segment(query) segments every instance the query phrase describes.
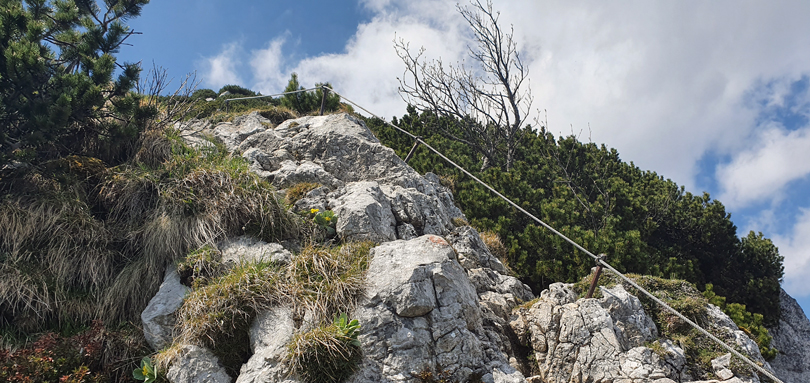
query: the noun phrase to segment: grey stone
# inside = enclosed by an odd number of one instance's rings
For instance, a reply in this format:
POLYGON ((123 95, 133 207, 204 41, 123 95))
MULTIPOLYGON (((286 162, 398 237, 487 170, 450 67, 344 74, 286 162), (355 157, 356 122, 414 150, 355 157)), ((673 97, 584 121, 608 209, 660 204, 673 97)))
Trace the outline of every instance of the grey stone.
POLYGON ((293 310, 289 307, 277 307, 258 314, 249 330, 249 336, 253 353, 248 362, 242 365, 239 376, 235 383, 257 383, 294 382, 298 381, 291 373, 287 365, 283 363, 287 345, 292 339, 296 331, 293 319, 293 310))
POLYGON ((355 314, 361 325, 360 339, 363 349, 363 359, 359 372, 348 381, 355 383, 390 381, 417 382, 415 375, 423 371, 433 371, 438 366, 451 373, 454 380, 465 381, 474 373, 480 373, 488 382, 523 382, 523 376, 508 364, 508 357, 501 351, 501 345, 488 339, 482 321, 482 313, 478 305, 478 297, 463 268, 458 264, 453 249, 445 239, 434 235, 426 235, 408 241, 400 240, 385 243, 373 249, 365 296, 355 314))
POLYGON ((275 243, 269 243, 247 236, 241 236, 221 242, 218 247, 222 254, 222 258, 221 262, 228 267, 245 263, 272 262, 283 264, 289 263, 292 256, 291 252, 285 249, 281 244, 275 243))
POLYGON ((506 268, 488 249, 475 229, 469 226, 462 226, 454 229, 447 239, 452 243, 453 247, 459 255, 459 263, 467 269, 473 269, 483 267, 489 268, 501 274, 507 274, 506 268))
POLYGON ((657 330, 652 318, 646 315, 639 299, 625 291, 621 284, 611 288, 602 288, 603 299, 601 301, 602 306, 608 310, 614 322, 614 330, 619 341, 625 350, 642 345, 647 342, 657 338, 657 330))
POLYGON ((171 266, 166 270, 164 279, 157 293, 150 301, 145 310, 141 313, 141 317, 143 325, 144 335, 151 348, 156 351, 162 349, 172 343, 174 326, 176 321, 176 311, 182 306, 185 294, 190 290, 180 283, 180 278, 174 266, 171 266))
POLYGON ((377 183, 365 181, 351 183, 341 190, 331 193, 329 197, 331 208, 338 218, 336 229, 338 235, 345 240, 369 240, 379 242, 391 241, 396 239, 396 221, 391 210, 390 204, 377 183))
POLYGON ((781 317, 777 326, 768 330, 773 337, 772 345, 780 352, 770 363, 777 376, 786 383, 810 382, 810 322, 797 301, 781 289, 780 297, 781 317))
POLYGON ((230 383, 232 380, 227 374, 215 355, 208 350, 202 347, 191 345, 186 345, 181 347, 177 355, 168 370, 167 375, 168 380, 172 383, 230 383))
POLYGON ((311 161, 304 161, 299 164, 291 160, 283 160, 280 164, 278 169, 269 174, 272 179, 272 184, 279 188, 285 188, 296 184, 305 182, 310 183, 316 183, 333 187, 343 186, 343 182, 339 180, 323 169, 323 167, 311 161))
POLYGON ((559 383, 574 381, 591 382, 645 382, 665 378, 672 378, 676 372, 655 353, 650 349, 641 345, 652 337, 654 325, 646 317, 637 299, 620 288, 608 289, 604 299, 578 299, 569 285, 558 283, 550 286, 532 306, 517 308, 510 324, 522 343, 532 348, 542 382, 559 383))

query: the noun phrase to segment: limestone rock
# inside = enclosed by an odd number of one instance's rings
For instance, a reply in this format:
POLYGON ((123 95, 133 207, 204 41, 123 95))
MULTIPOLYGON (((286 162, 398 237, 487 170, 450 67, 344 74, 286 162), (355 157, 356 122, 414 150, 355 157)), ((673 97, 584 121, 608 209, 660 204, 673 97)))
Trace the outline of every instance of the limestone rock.
POLYGON ((770 363, 777 376, 786 383, 810 382, 810 321, 794 298, 782 290, 780 294, 781 318, 777 326, 768 330, 773 337, 772 346, 779 350, 779 354, 770 363))
POLYGON ((396 222, 389 202, 376 182, 356 182, 348 185, 344 188, 330 195, 330 207, 338 218, 336 229, 338 235, 347 240, 368 240, 380 242, 396 240, 396 222))
POLYGON ((646 382, 671 377, 675 372, 650 349, 641 345, 655 334, 655 326, 642 310, 637 311, 641 306, 637 298, 626 293, 620 285, 605 291, 605 299, 576 299, 576 295, 568 285, 558 283, 543 291, 539 300, 529 308, 518 308, 511 323, 512 327, 525 346, 532 347, 540 376, 546 383, 560 383, 574 381, 613 382, 646 382))
POLYGON ((192 345, 186 345, 181 347, 180 351, 169 368, 167 374, 168 380, 172 383, 230 383, 232 380, 228 375, 220 364, 216 356, 211 351, 204 348, 192 345))
POLYGON ((301 182, 316 182, 335 190, 354 182, 365 181, 377 182, 381 186, 399 223, 409 224, 415 228, 416 235, 431 234, 445 235, 453 228, 452 219, 463 215, 453 202, 452 193, 441 185, 439 178, 431 172, 422 177, 397 156, 392 149, 383 146, 361 121, 346 114, 337 114, 325 116, 307 116, 285 122, 273 129, 267 120, 256 113, 252 113, 214 127, 195 120, 176 125, 185 139, 194 144, 204 144, 203 134, 212 135, 223 142, 230 151, 240 153, 251 165, 251 170, 268 179, 276 186, 282 188, 301 182))
POLYGON ((505 266, 489 251, 476 230, 469 226, 462 226, 454 229, 450 235, 448 235, 448 240, 452 243, 454 248, 458 254, 459 262, 466 270, 486 267, 501 274, 508 274, 505 266))
POLYGON ((182 306, 184 297, 189 289, 180 283, 180 277, 174 266, 167 268, 164 279, 157 292, 141 315, 143 325, 144 335, 151 348, 156 351, 161 349, 171 344, 173 337, 173 330, 176 319, 176 311, 182 306))
POLYGON ((274 383, 278 382, 289 383, 299 382, 290 373, 286 365, 282 364, 287 345, 292 338, 296 330, 293 320, 293 313, 290 307, 278 307, 259 314, 250 327, 249 334, 253 355, 242 367, 235 383, 274 383))
POLYGON ((646 342, 657 338, 657 329, 651 317, 647 316, 638 298, 630 294, 620 285, 613 288, 602 288, 603 299, 601 301, 602 307, 608 310, 614 322, 614 328, 617 338, 624 349, 628 349, 642 345, 646 342))
POLYGON ((477 372, 486 382, 525 382, 522 374, 509 365, 507 356, 501 351, 501 345, 490 340, 486 335, 475 289, 466 277, 465 270, 456 262, 454 249, 442 237, 426 235, 408 241, 400 240, 385 243, 373 249, 365 298, 355 314, 361 325, 360 339, 364 353, 359 372, 349 380, 354 383, 389 381, 418 382, 415 375, 423 371, 441 372, 446 370, 456 381, 465 381, 477 372))
POLYGON ((241 236, 221 242, 218 247, 222 254, 222 263, 227 266, 232 267, 241 263, 258 262, 273 262, 285 264, 290 262, 292 256, 291 252, 285 249, 281 244, 275 243, 269 243, 247 236, 241 236))

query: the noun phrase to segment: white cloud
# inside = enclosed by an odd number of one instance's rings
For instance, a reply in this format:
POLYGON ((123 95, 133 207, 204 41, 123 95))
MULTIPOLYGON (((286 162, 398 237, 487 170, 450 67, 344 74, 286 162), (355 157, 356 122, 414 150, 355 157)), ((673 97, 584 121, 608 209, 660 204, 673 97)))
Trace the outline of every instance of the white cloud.
MULTIPOLYGON (((680 3, 640 2, 621 5, 599 2, 531 2, 501 1, 494 5, 501 13, 502 26, 514 25, 515 34, 529 64, 535 107, 547 110, 551 131, 565 134, 590 127, 593 140, 617 148, 624 158, 694 189, 698 160, 710 150, 726 155, 745 148, 754 129, 756 113, 741 102, 744 95, 759 79, 789 77, 810 71, 810 27, 802 17, 810 10, 810 3, 782 3, 696 2, 686 6, 680 3)), ((360 26, 343 53, 314 56, 283 67, 284 80, 294 70, 307 82, 330 81, 338 90, 385 116, 404 114, 404 105, 396 91, 396 79, 404 69, 392 46, 394 34, 411 42, 414 49, 424 44, 433 57, 440 55, 447 64, 465 58, 468 33, 452 2, 433 0, 360 0, 360 4, 375 15, 371 21, 360 26)), ((257 80, 265 93, 286 83, 271 75, 270 81, 257 80)), ((271 57, 258 67, 280 65, 271 57)))
POLYGON ((241 63, 238 57, 241 47, 239 43, 234 42, 224 46, 219 54, 213 57, 204 58, 199 65, 202 69, 203 76, 202 81, 205 86, 216 90, 227 84, 243 84, 242 80, 238 74, 236 69, 241 63))
POLYGON ((731 162, 718 168, 717 179, 724 191, 720 198, 728 207, 743 207, 755 202, 778 202, 785 187, 792 181, 804 178, 810 173, 810 127, 794 131, 788 131, 778 124, 769 124, 754 142, 757 146, 736 154, 731 162))
POLYGON ((255 84, 252 89, 260 91, 265 94, 269 94, 275 90, 279 91, 285 87, 289 78, 288 73, 286 75, 283 67, 284 59, 282 51, 282 47, 290 33, 286 33, 270 41, 265 49, 256 50, 251 52, 251 59, 250 63, 255 84))
POLYGON ((783 288, 790 294, 795 297, 810 296, 810 284, 807 280, 807 276, 810 275, 810 209, 801 209, 801 213, 791 233, 785 236, 774 236, 773 241, 779 248, 780 253, 785 259, 784 263, 785 273, 783 288))

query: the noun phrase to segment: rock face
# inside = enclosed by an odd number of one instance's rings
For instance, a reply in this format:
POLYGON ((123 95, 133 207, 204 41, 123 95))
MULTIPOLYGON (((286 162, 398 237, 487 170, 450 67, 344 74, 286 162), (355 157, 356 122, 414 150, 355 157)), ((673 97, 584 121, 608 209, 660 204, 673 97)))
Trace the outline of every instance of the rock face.
POLYGON ((295 211, 308 211, 314 208, 334 211, 339 218, 337 232, 340 237, 349 240, 371 240, 383 242, 398 239, 408 239, 426 234, 447 235, 454 227, 452 218, 462 218, 463 214, 454 204, 452 195, 434 174, 420 175, 401 160, 393 150, 382 145, 361 121, 346 114, 313 117, 309 116, 287 121, 273 129, 268 120, 255 112, 212 127, 196 121, 176 126, 190 143, 204 144, 202 136, 208 134, 222 141, 231 152, 241 154, 250 164, 253 171, 269 180, 277 187, 284 188, 303 182, 317 183, 324 186, 310 192, 293 206, 295 211))
POLYGON ((779 350, 779 354, 770 364, 777 376, 786 383, 810 382, 810 321, 796 301, 782 289, 780 297, 781 310, 782 316, 777 327, 768 330, 773 337, 772 346, 779 350))
MULTIPOLYGON (((675 382, 688 382, 694 379, 687 373, 685 352, 671 340, 659 339, 655 325, 645 313, 638 298, 626 292, 621 285, 610 288, 602 288, 603 298, 579 299, 567 284, 555 283, 542 293, 538 301, 531 306, 517 309, 510 324, 523 345, 531 348, 534 354, 540 381, 548 383, 579 382, 620 382, 624 383, 675 382), (645 346, 648 342, 657 340, 662 349, 657 352, 645 346)), ((760 382, 755 374, 735 377, 729 368, 730 354, 712 360, 715 375, 728 382, 760 382)), ((709 325, 717 334, 728 333, 723 339, 735 339, 737 328, 731 320, 715 307, 713 313, 710 305, 709 325)), ((735 345, 749 354, 752 359, 767 366, 756 345, 750 350, 751 340, 744 335, 735 345)))
POLYGON ((175 322, 175 313, 182 305, 185 294, 189 291, 188 287, 181 284, 179 275, 174 267, 169 267, 165 274, 164 280, 157 293, 150 301, 146 309, 142 312, 141 317, 143 324, 144 334, 148 343, 153 350, 159 350, 171 344, 173 337, 173 330, 175 322))
MULTIPOLYGON (((353 383, 420 382, 418 375, 428 372, 460 382, 480 380, 487 383, 556 382, 627 383, 684 383, 694 380, 688 373, 686 352, 675 341, 659 338, 655 324, 643 309, 640 301, 620 286, 602 290, 603 299, 579 299, 567 284, 552 284, 533 305, 518 306, 535 298, 528 287, 507 273, 506 267, 490 253, 474 228, 453 224, 464 215, 454 204, 452 195, 434 174, 419 175, 388 148, 382 146, 361 121, 344 114, 289 120, 274 128, 270 121, 254 113, 215 126, 197 121, 177 126, 189 142, 205 146, 204 133, 220 139, 230 151, 247 159, 253 171, 283 189, 302 182, 321 184, 295 203, 293 211, 332 210, 337 218, 336 234, 343 240, 371 240, 380 244, 372 250, 365 291, 351 318, 359 319, 362 357, 358 370, 348 381, 353 383), (645 346, 654 341, 661 347, 654 350, 645 346)), ((258 314, 250 329, 252 357, 241 368, 237 383, 299 382, 284 361, 285 348, 296 332, 308 327, 306 317, 298 318, 292 308, 281 306, 258 314)), ((210 351, 186 345, 168 378, 173 382, 228 381, 210 351)), ((268 244, 247 238, 235 238, 220 244, 224 263, 261 259, 285 263, 296 256, 277 244, 268 244)), ((713 328, 766 366, 755 344, 716 307, 710 306, 707 314, 713 328)), ((775 362, 794 382, 807 381, 809 346, 804 344, 775 362)), ((793 318, 787 308, 784 321, 774 332, 776 347, 797 337, 810 338, 810 323, 793 318)), ((712 362, 714 375, 730 383, 758 382, 757 376, 733 376, 727 359, 721 357, 712 362)))
POLYGON ((447 372, 457 381, 466 381, 476 374, 486 381, 494 382, 496 374, 523 382, 523 376, 510 365, 499 339, 488 339, 483 322, 483 313, 478 304, 476 289, 466 276, 466 272, 457 261, 454 249, 445 239, 431 234, 406 241, 402 240, 385 243, 373 249, 365 300, 361 304, 356 314, 362 326, 360 339, 363 345, 364 356, 360 371, 349 381, 354 382, 416 381, 420 372, 447 372))
POLYGON ((204 348, 192 345, 186 345, 181 348, 176 359, 167 372, 167 378, 174 383, 229 383, 233 381, 227 374, 214 355, 208 350, 204 348))

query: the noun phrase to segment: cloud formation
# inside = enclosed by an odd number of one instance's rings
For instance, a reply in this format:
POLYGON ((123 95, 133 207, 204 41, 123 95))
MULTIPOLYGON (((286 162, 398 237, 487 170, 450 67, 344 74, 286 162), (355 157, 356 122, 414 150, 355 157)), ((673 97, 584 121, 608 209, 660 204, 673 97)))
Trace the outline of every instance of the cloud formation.
POLYGON ((717 178, 724 191, 720 198, 728 207, 743 207, 756 202, 764 202, 778 203, 786 186, 792 181, 807 177, 810 172, 810 128, 788 131, 781 124, 771 123, 758 135, 751 147, 736 154, 731 162, 718 167, 717 178))
POLYGON ((778 235, 774 236, 772 240, 778 245, 780 254, 785 258, 784 264, 785 272, 784 283, 783 288, 791 294, 795 296, 810 296, 810 283, 807 282, 807 276, 810 275, 810 209, 801 209, 801 214, 792 230, 792 232, 784 236, 778 235))
POLYGON ((234 42, 224 46, 219 54, 213 57, 203 58, 198 66, 201 67, 203 84, 207 87, 217 90, 225 85, 232 84, 240 84, 244 82, 238 74, 237 69, 241 62, 239 58, 239 54, 241 50, 241 44, 234 42))

